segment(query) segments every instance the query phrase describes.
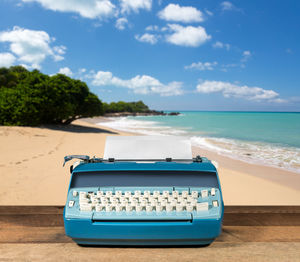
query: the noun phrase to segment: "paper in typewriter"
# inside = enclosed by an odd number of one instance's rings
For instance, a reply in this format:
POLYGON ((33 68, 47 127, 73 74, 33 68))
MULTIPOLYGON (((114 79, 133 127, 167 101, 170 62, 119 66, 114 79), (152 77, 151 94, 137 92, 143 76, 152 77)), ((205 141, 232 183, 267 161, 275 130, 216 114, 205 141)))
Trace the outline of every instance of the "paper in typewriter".
POLYGON ((180 159, 192 159, 191 143, 189 138, 184 137, 176 136, 108 136, 106 139, 106 143, 105 147, 104 156, 105 159, 109 158, 122 159, 133 159, 131 160, 140 159, 163 159, 167 158, 180 159))

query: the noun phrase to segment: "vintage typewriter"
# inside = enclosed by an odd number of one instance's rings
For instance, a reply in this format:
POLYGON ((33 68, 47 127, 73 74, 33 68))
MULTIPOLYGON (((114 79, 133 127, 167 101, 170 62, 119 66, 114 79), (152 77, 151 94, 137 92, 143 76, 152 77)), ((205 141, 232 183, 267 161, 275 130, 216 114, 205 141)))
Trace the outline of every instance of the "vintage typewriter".
POLYGON ((78 155, 65 156, 65 162, 75 158, 81 160, 71 166, 71 177, 64 214, 64 222, 66 235, 72 238, 76 243, 84 245, 208 245, 221 233, 224 206, 218 173, 214 165, 206 158, 198 156, 194 158, 178 158, 177 155, 192 156, 189 141, 183 139, 166 137, 144 137, 108 137, 104 158, 100 158, 78 155), (176 157, 157 158, 152 157, 159 144, 159 157, 164 152, 176 157), (145 156, 145 158, 138 159, 136 151, 145 156), (112 154, 112 148, 117 148, 118 154, 112 154), (118 156, 105 158, 105 155, 118 156), (143 154, 143 150, 149 152, 143 154), (175 148, 179 150, 174 153, 175 148), (128 159, 123 157, 129 155, 128 159), (131 152, 135 152, 133 157, 131 152))

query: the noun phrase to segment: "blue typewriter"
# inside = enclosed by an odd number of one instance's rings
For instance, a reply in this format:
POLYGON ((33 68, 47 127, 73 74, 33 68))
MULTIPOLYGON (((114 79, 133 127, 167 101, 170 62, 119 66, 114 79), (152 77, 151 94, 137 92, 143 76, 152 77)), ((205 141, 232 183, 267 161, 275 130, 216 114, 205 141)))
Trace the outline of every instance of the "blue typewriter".
POLYGON ((209 245, 221 232, 224 208, 221 189, 217 171, 214 165, 206 158, 198 156, 194 158, 178 158, 178 156, 191 156, 191 151, 188 150, 187 141, 176 138, 158 138, 152 139, 146 137, 133 137, 127 138, 113 137, 106 142, 106 148, 109 147, 103 158, 98 158, 81 155, 73 155, 64 157, 66 162, 75 158, 81 160, 70 167, 71 177, 64 214, 64 223, 66 235, 70 237, 77 243, 83 245, 209 245), (159 144, 159 158, 154 158, 155 152, 151 148, 156 148, 159 144), (112 154, 111 148, 108 144, 119 150, 119 154, 112 154), (162 152, 176 156, 162 158, 162 152), (132 151, 146 157, 138 158, 136 153, 132 156, 132 151), (118 156, 105 158, 105 155, 118 156), (173 152, 176 148, 181 151, 173 152), (167 150, 161 150, 166 146, 167 150), (143 154, 143 150, 149 152, 143 154), (124 158, 127 154, 130 158, 124 158))

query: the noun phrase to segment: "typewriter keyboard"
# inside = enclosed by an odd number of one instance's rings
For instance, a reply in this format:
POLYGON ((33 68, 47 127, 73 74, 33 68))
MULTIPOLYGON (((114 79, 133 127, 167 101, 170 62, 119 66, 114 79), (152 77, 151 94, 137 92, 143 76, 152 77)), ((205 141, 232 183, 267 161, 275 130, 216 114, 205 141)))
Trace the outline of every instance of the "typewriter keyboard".
POLYGON ((74 205, 77 200, 80 212, 96 211, 94 212, 130 212, 134 211, 138 213, 143 212, 181 212, 185 211, 190 212, 196 211, 197 212, 206 211, 211 207, 218 207, 219 205, 218 200, 214 199, 217 189, 213 188, 208 189, 183 191, 172 190, 174 191, 152 191, 146 190, 124 191, 119 190, 109 191, 79 191, 73 190, 72 192, 73 200, 68 201, 68 205, 71 209, 74 205))

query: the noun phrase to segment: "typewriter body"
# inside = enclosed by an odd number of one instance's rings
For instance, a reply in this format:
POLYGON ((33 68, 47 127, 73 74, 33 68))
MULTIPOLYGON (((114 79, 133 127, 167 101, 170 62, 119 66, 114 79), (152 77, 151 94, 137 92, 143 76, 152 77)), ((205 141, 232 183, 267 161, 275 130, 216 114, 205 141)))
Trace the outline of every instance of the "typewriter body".
POLYGON ((78 158, 82 161, 71 167, 71 177, 64 214, 64 222, 66 235, 72 238, 76 243, 84 245, 208 245, 221 233, 223 214, 224 209, 220 184, 216 168, 208 159, 200 157, 185 159, 164 158, 160 159, 146 159, 90 158, 86 156, 66 156, 65 161, 78 158))

